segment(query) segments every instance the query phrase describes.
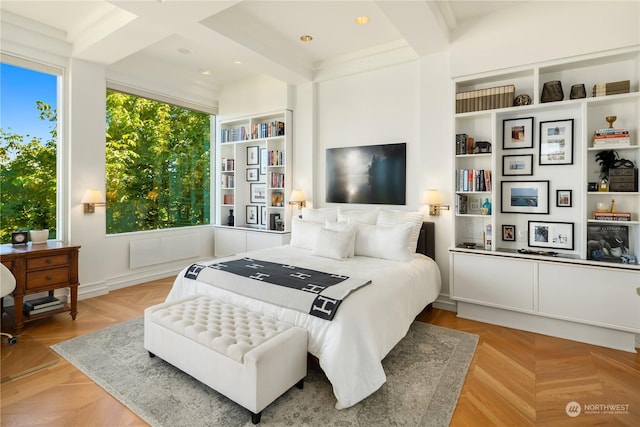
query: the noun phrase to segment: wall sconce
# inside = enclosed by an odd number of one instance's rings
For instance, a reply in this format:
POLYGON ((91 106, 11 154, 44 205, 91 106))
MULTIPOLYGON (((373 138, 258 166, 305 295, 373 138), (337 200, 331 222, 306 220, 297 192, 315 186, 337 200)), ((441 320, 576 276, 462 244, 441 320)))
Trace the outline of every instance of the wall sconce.
MULTIPOLYGON (((306 206, 306 198, 303 190, 293 190, 291 193, 289 200, 289 204, 293 205, 297 205, 298 209, 298 211, 300 211, 300 210, 306 206)), ((300 212, 299 213, 299 217, 300 216, 300 212)))
POLYGON ((84 213, 95 213, 95 206, 106 206, 105 198, 100 190, 87 190, 84 195, 81 202, 84 206, 84 213))
POLYGON ((423 203, 429 205, 429 215, 434 216, 439 215, 441 210, 450 210, 450 205, 442 205, 442 198, 438 190, 434 189, 429 189, 424 191, 422 199, 423 203))

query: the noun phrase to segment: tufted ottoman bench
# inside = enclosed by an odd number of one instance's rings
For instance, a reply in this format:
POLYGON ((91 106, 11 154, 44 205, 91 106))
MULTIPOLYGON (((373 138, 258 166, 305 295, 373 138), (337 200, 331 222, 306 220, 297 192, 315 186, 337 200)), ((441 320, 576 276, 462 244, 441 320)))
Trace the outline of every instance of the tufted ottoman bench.
POLYGON ((301 389, 307 370, 307 332, 303 329, 220 301, 206 296, 196 295, 174 301, 148 307, 144 315, 144 347, 152 357, 156 355, 251 411, 253 424, 259 423, 263 409, 295 384, 301 389))

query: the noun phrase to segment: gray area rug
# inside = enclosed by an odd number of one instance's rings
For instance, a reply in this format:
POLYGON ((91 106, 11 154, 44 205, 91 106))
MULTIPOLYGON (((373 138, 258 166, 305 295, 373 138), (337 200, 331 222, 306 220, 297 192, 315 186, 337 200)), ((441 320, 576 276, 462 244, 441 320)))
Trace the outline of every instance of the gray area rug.
MULTIPOLYGON (((310 363, 303 390, 292 388, 263 411, 260 426, 448 426, 478 341, 478 336, 414 321, 407 335, 387 356, 383 362, 388 381, 376 392, 355 406, 342 410, 336 410, 331 385, 316 363, 310 363)), ((158 358, 150 358, 143 346, 143 318, 138 318, 83 336, 53 345, 53 349, 152 426, 252 426, 248 411, 158 358)))

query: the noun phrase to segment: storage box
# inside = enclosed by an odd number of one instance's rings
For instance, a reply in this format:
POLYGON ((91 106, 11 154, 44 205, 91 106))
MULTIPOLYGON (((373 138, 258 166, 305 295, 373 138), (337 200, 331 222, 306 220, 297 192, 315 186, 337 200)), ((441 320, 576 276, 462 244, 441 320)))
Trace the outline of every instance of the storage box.
POLYGON ((614 192, 638 192, 638 168, 616 168, 609 170, 609 191, 614 192))

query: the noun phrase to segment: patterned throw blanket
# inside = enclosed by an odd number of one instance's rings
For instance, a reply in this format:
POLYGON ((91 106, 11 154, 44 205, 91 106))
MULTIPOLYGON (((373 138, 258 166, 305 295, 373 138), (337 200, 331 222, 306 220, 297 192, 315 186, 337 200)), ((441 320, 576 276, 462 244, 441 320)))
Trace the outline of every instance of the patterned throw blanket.
POLYGON ((299 267, 249 258, 241 258, 228 261, 206 265, 194 264, 189 267, 185 274, 186 278, 196 280, 246 296, 277 305, 295 310, 328 320, 332 320, 341 302, 353 291, 371 282, 367 280, 327 273, 299 267))

